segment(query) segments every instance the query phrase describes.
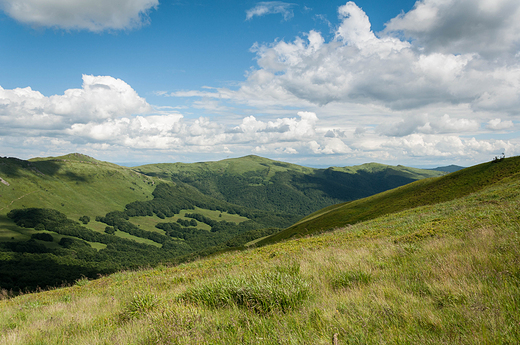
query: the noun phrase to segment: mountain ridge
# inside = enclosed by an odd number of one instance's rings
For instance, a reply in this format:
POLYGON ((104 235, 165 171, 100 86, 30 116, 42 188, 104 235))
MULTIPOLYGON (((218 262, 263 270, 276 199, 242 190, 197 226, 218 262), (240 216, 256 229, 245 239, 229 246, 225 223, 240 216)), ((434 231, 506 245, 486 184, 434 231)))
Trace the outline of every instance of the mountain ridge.
POLYGON ((229 159, 215 162, 187 163, 163 163, 135 167, 136 171, 150 176, 189 184, 208 196, 249 207, 271 211, 280 210, 289 213, 305 215, 332 204, 361 198, 424 178, 434 176, 440 176, 446 173, 401 166, 393 166, 376 163, 371 163, 350 167, 330 167, 326 169, 311 168, 272 160, 254 155, 229 159))
POLYGON ((302 236, 364 221, 386 214, 403 211, 409 208, 435 204, 452 200, 468 195, 499 181, 503 178, 507 178, 520 174, 520 157, 512 157, 503 160, 484 163, 457 171, 441 177, 424 179, 365 198, 340 204, 333 205, 308 215, 288 228, 257 242, 256 245, 264 245, 297 236, 302 236))

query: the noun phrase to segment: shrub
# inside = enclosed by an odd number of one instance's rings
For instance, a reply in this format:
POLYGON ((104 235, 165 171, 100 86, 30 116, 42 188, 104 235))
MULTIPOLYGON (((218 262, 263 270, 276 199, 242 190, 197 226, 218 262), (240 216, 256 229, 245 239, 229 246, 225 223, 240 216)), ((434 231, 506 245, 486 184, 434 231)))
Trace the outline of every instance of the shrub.
POLYGON ((114 234, 115 232, 115 228, 110 226, 107 226, 104 231, 105 233, 110 234, 114 234))
POLYGON ((45 227, 42 223, 38 223, 34 228, 34 229, 39 231, 44 230, 45 230, 45 227))
POLYGON ((90 244, 82 240, 77 239, 75 238, 63 237, 60 241, 59 243, 62 247, 67 248, 73 248, 71 247, 78 248, 91 248, 90 244))
POLYGON ((90 217, 85 215, 85 216, 80 217, 79 220, 80 221, 84 224, 86 225, 87 224, 90 222, 90 217))

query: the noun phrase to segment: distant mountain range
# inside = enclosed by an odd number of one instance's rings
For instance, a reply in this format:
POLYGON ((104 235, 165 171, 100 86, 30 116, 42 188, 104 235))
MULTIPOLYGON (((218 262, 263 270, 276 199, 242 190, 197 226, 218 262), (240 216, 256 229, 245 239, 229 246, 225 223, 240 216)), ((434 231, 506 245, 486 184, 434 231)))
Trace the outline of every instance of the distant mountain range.
POLYGON ((332 167, 325 169, 310 168, 251 155, 242 158, 228 159, 216 162, 156 164, 132 168, 145 175, 170 180, 176 183, 185 183, 196 188, 203 194, 235 204, 257 209, 301 215, 305 215, 332 204, 359 199, 421 179, 443 175, 445 172, 371 163, 349 167, 332 167))
POLYGON ((455 172, 464 169, 465 167, 454 165, 450 165, 448 166, 438 167, 430 170, 438 171, 452 173, 450 172, 455 172))

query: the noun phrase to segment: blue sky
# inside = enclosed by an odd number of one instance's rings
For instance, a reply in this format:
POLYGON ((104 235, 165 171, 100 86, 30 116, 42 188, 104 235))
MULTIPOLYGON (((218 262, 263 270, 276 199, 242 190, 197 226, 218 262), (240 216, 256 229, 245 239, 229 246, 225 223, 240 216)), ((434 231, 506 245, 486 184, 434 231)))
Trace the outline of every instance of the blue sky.
POLYGON ((0 155, 27 158, 81 152, 103 160, 121 163, 188 162, 223 159, 251 154, 307 165, 351 165, 369 162, 418 166, 436 166, 448 164, 472 165, 505 153, 507 157, 520 154, 518 127, 520 99, 520 5, 517 0, 340 1, 228 1, 92 0, 88 2, 76 0, 0 0, 0 155))

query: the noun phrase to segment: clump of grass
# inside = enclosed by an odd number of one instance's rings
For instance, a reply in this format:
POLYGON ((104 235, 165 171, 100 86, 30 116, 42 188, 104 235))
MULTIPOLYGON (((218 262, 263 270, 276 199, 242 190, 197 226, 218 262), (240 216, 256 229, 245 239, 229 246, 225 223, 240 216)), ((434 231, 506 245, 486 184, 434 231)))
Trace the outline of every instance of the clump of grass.
POLYGON ((359 270, 357 271, 345 271, 339 272, 333 276, 330 280, 330 284, 332 288, 336 289, 345 288, 351 288, 349 287, 368 285, 373 279, 372 274, 364 271, 359 270))
POLYGON ((9 291, 5 289, 0 289, 0 300, 8 299, 14 297, 15 294, 14 294, 12 290, 9 291))
POLYGON ((147 293, 136 292, 133 296, 127 303, 123 311, 120 315, 120 319, 123 321, 127 321, 131 319, 138 318, 146 314, 156 308, 158 304, 158 300, 155 294, 147 293))
POLYGON ((189 302, 195 303, 217 308, 235 305, 251 310, 260 314, 264 314, 276 311, 286 312, 301 306, 309 296, 310 291, 308 282, 304 280, 298 272, 294 272, 293 268, 287 269, 279 268, 271 272, 266 272, 245 277, 228 277, 221 279, 203 283, 197 286, 188 288, 184 293, 179 296, 179 300, 189 302))
POLYGON ((89 282, 88 278, 83 276, 79 279, 75 281, 74 285, 77 286, 84 286, 88 284, 89 282))
POLYGON ((462 304, 466 304, 467 299, 466 296, 460 293, 454 293, 450 291, 444 292, 446 291, 440 291, 436 293, 435 292, 434 296, 434 304, 437 308, 441 308, 454 306, 462 304))

